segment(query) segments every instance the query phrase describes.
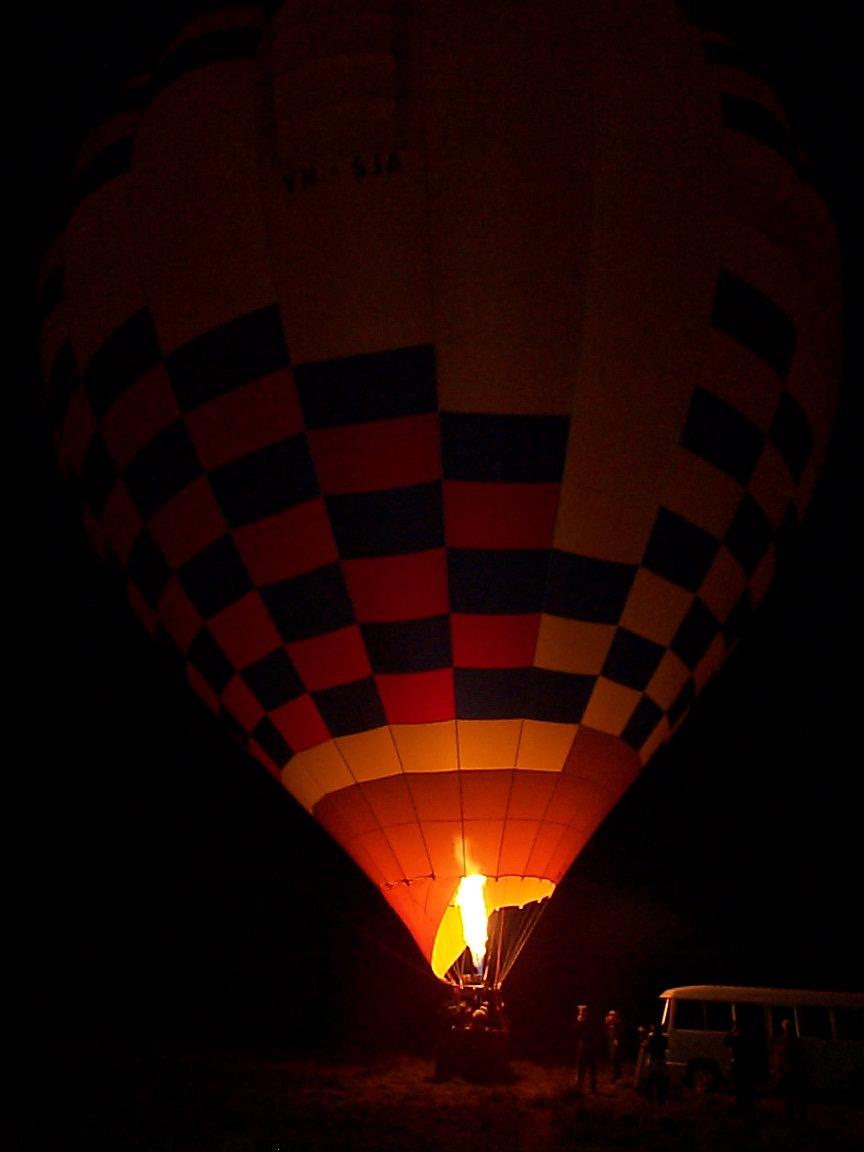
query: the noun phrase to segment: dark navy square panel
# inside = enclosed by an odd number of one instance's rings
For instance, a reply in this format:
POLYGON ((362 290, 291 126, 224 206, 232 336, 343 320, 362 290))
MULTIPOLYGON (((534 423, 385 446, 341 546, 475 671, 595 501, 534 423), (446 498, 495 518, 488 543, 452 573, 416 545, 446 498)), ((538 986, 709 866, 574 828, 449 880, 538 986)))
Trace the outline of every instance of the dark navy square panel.
POLYGON ((292 749, 268 716, 264 716, 256 726, 251 735, 279 769, 283 768, 292 755, 292 749))
POLYGON ((147 520, 173 496, 178 493, 200 475, 202 470, 195 448, 184 422, 179 420, 167 426, 149 441, 128 464, 123 474, 130 495, 143 518, 147 520))
POLYGON ((753 607, 749 589, 745 588, 723 625, 722 630, 727 645, 731 645, 747 632, 753 615, 753 607))
POLYGON ((454 668, 454 685, 457 719, 507 719, 525 715, 527 699, 529 668, 496 668, 490 669, 454 668))
POLYGON ((706 58, 709 63, 736 68, 770 81, 770 70, 753 55, 737 46, 725 43, 708 41, 704 44, 706 58))
POLYGON ((189 663, 197 669, 215 693, 220 696, 234 675, 234 667, 210 631, 205 626, 198 633, 191 643, 188 654, 189 663))
POLYGON ((643 695, 627 723, 620 738, 637 752, 653 732, 663 716, 662 708, 647 696, 643 695))
POLYGON ((186 73, 213 63, 254 57, 257 53, 260 40, 260 30, 256 28, 240 27, 215 30, 190 40, 186 40, 161 60, 154 78, 153 91, 154 95, 168 84, 186 73))
POLYGON ((657 668, 665 652, 665 647, 624 628, 617 628, 602 670, 604 676, 628 687, 644 690, 657 668))
POLYGON ((279 648, 242 670, 242 677, 265 709, 270 711, 302 694, 305 689, 290 657, 284 648, 279 648))
POLYGON ((148 605, 155 610, 163 592, 171 577, 172 571, 168 562, 147 530, 140 532, 131 550, 127 564, 130 579, 140 591, 148 605))
POLYGON ((386 556, 426 551, 443 546, 444 538, 441 485, 436 482, 374 492, 325 497, 339 554, 343 559, 386 556))
POLYGON ((333 737, 346 736, 386 725, 387 719, 373 678, 365 678, 361 680, 310 693, 324 721, 333 737))
POLYGON ((710 567, 719 545, 709 533, 667 509, 660 507, 643 560, 643 566, 673 583, 690 591, 697 591, 710 567))
POLYGON ((713 326, 729 335, 767 363, 781 377, 787 376, 796 342, 796 330, 793 322, 786 312, 758 289, 729 272, 721 271, 717 281, 712 318, 713 326))
POLYGON ((754 100, 727 93, 721 93, 724 123, 726 128, 749 136, 770 148, 794 166, 798 165, 798 158, 794 142, 782 122, 766 107, 754 100))
POLYGON ((792 476, 796 481, 800 480, 811 454, 813 446, 813 432, 810 422, 800 404, 787 390, 781 393, 770 431, 770 439, 781 455, 792 476))
POLYGON ((167 356, 166 365, 181 410, 188 411, 247 382, 270 374, 289 365, 289 360, 278 308, 273 305, 245 314, 196 338, 167 356))
POLYGON ((101 435, 97 432, 91 439, 83 460, 80 473, 81 492, 94 514, 100 519, 108 495, 117 480, 117 467, 107 448, 101 435))
POLYGON ((261 587, 260 592, 283 639, 288 642, 310 638, 345 627, 354 622, 353 612, 339 565, 331 564, 278 583, 261 587))
POLYGON ((453 612, 481 614, 517 614, 541 612, 550 556, 544 550, 491 550, 449 549, 447 555, 451 608, 453 612))
POLYGON ((790 501, 785 511, 781 522, 776 532, 774 544, 779 557, 785 554, 789 547, 793 543, 799 529, 799 514, 794 502, 790 501))
POLYGON ((535 667, 531 669, 529 699, 526 716, 535 720, 562 723, 580 723, 597 680, 594 675, 574 674, 535 667))
POLYGON ((668 717, 671 725, 676 725, 695 701, 696 695, 695 685, 693 679, 689 677, 673 702, 668 711, 668 717))
POLYGON ((372 669, 377 673, 402 673, 426 671, 449 666, 451 661, 450 617, 442 615, 418 620, 362 624, 361 630, 372 669))
POLYGON ((682 446, 722 470, 743 485, 747 484, 754 470, 765 443, 765 434, 753 423, 729 404, 701 388, 695 388, 681 440, 682 446))
POLYGON ((248 732, 238 719, 225 707, 221 706, 218 713, 220 724, 224 726, 231 738, 243 748, 247 750, 249 736, 248 732))
POLYGON ((770 524, 761 508, 749 493, 745 492, 739 505, 732 523, 724 540, 726 546, 744 570, 750 575, 764 554, 772 539, 773 532, 770 524))
POLYGON ((547 416, 441 413, 441 435, 444 478, 449 480, 487 482, 559 482, 563 473, 570 419, 564 416, 547 416))
POLYGON ((70 213, 91 194, 104 185, 131 170, 134 140, 131 136, 115 141, 94 155, 81 169, 75 179, 70 195, 68 207, 70 213))
POLYGON ((719 630, 719 623, 704 603, 697 597, 693 601, 686 615, 678 628, 670 646, 671 650, 692 670, 705 653, 719 630))
POLYGON ((135 380, 160 362, 162 355, 149 309, 142 309, 113 331, 91 358, 83 374, 84 387, 94 414, 99 420, 135 380))
POLYGON ((542 609, 551 615, 595 623, 615 623, 619 619, 637 571, 636 566, 553 550, 549 563, 548 582, 542 609))
POLYGON ((319 494, 318 485, 305 434, 299 434, 275 444, 262 448, 211 472, 210 482, 229 525, 236 527, 263 519, 296 504, 304 503, 319 494))
POLYGON ((244 596, 249 591, 250 578, 232 538, 226 535, 209 545, 180 567, 177 572, 178 579, 187 596, 205 620, 209 619, 244 596))
POLYGON ((437 399, 434 349, 427 344, 295 366, 294 374, 306 426, 311 429, 326 428, 430 412, 437 410, 437 399))
POLYGON ((52 428, 56 431, 61 425, 70 400, 81 386, 81 380, 74 354, 70 345, 66 343, 60 349, 51 368, 47 382, 49 414, 52 428))

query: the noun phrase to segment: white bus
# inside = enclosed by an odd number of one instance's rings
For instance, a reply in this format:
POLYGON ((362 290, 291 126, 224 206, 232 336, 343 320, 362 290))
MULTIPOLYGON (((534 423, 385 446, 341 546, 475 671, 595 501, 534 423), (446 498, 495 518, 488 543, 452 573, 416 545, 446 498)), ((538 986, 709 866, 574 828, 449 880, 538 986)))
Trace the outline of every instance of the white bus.
POLYGON ((769 1090, 776 1084, 769 1055, 783 1019, 790 1018, 811 1059, 813 1095, 824 1097, 833 1096, 864 1100, 864 993, 857 993, 711 985, 669 988, 660 995, 662 1009, 661 1022, 668 1040, 667 1065, 670 1082, 703 1091, 730 1081, 730 1050, 723 1042, 735 1022, 753 1038, 762 1056, 757 1082, 763 1090, 769 1090))

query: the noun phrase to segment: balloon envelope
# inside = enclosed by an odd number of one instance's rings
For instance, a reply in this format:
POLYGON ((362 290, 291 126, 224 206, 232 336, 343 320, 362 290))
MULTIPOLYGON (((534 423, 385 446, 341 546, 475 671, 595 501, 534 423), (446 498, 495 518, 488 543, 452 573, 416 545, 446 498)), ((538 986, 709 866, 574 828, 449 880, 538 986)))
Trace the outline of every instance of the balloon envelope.
POLYGON ((453 896, 463 875, 482 873, 488 910, 544 900, 723 659, 771 582, 778 550, 806 507, 824 451, 835 402, 838 303, 833 231, 773 93, 742 52, 664 3, 306 3, 223 9, 192 22, 82 150, 66 229, 46 261, 43 354, 62 460, 80 487, 93 535, 127 573, 133 606, 149 629, 179 649, 195 689, 380 887, 440 976, 466 946, 453 896))

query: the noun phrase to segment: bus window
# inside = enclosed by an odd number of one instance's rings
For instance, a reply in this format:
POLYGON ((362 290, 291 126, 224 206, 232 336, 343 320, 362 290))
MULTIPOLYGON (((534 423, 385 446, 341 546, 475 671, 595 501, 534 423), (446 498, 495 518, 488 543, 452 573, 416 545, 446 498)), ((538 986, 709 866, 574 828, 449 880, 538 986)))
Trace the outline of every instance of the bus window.
POLYGON ((675 1001, 674 1025, 675 1029, 703 1031, 705 1027, 702 1001, 680 999, 675 1001))
POLYGON ((855 1041, 864 1041, 864 1010, 850 1007, 835 1007, 834 1014, 837 1039, 855 1041))
POLYGON ((728 1033, 732 1026, 732 1016, 731 1003, 722 1001, 706 1001, 704 1005, 705 1011, 705 1025, 707 1030, 719 1032, 728 1033))
POLYGON ((831 1039, 832 1034, 829 1009, 821 1006, 805 1005, 798 1008, 798 1016, 799 1034, 803 1037, 822 1039, 831 1039))
POLYGON ((770 1009, 771 1023, 771 1033, 772 1037, 780 1036, 782 1023, 784 1019, 788 1019, 792 1021, 794 1030, 795 1015, 793 1006, 779 1005, 772 1005, 770 1009))

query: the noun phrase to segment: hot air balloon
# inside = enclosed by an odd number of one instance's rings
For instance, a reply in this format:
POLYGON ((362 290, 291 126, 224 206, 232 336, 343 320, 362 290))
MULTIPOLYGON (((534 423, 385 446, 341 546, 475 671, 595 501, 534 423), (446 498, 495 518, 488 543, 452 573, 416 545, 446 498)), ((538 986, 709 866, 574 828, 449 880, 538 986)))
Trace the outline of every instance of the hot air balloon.
POLYGON ((696 26, 671 1, 289 0, 278 5, 211 7, 190 22, 89 137, 76 168, 65 227, 45 260, 42 357, 60 460, 79 492, 94 541, 125 572, 132 605, 149 632, 178 649, 193 689, 378 885, 439 978, 503 981, 536 912, 741 635, 814 491, 835 410, 838 373, 838 262, 830 212, 812 184, 778 99, 756 65, 729 39, 696 26), (472 897, 481 925, 469 931, 472 897))

